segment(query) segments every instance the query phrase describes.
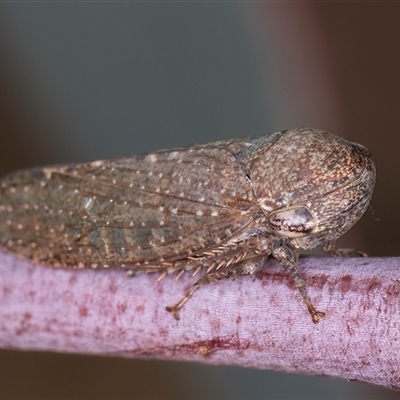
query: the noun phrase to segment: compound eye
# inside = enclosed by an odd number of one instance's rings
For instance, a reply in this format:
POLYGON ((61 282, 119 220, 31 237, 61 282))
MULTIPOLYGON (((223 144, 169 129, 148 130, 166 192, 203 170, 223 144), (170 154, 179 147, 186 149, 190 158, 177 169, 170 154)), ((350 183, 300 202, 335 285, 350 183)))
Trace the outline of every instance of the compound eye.
POLYGON ((317 225, 315 219, 309 210, 306 207, 298 206, 279 210, 271 213, 269 218, 269 222, 272 229, 283 236, 294 238, 305 236, 311 233, 317 225))

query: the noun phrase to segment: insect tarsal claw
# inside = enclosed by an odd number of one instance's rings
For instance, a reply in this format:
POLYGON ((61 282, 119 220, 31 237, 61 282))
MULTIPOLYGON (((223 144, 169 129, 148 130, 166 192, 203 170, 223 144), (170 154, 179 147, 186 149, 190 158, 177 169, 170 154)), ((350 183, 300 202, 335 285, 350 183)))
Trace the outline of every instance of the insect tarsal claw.
POLYGON ((315 324, 319 323, 320 319, 325 317, 326 315, 325 313, 320 311, 314 310, 311 314, 312 320, 315 324))
POLYGON ((166 311, 171 312, 175 320, 179 321, 180 320, 179 309, 178 310, 177 306, 172 306, 174 307, 167 306, 166 309, 166 311))

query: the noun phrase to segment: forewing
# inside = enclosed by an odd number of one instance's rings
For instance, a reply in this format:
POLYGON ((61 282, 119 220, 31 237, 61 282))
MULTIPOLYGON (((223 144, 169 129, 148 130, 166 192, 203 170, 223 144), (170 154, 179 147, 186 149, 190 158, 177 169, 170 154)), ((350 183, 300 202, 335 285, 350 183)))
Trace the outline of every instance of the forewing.
POLYGON ((62 267, 123 266, 132 268, 136 265, 150 264, 157 265, 162 262, 172 262, 218 246, 245 228, 254 219, 257 208, 251 187, 239 164, 226 145, 217 144, 154 153, 144 156, 138 156, 67 166, 60 166, 24 171, 9 175, 1 181, 0 212, 0 246, 38 262, 62 267))

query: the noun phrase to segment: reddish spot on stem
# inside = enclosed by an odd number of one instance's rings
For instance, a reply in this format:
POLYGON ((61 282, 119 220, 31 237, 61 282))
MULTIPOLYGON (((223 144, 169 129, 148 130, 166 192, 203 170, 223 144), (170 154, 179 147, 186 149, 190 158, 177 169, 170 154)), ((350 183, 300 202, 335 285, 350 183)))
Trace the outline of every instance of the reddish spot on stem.
POLYGON ((345 293, 349 292, 351 288, 352 280, 351 276, 347 275, 346 275, 342 277, 341 282, 341 290, 344 294, 345 293))

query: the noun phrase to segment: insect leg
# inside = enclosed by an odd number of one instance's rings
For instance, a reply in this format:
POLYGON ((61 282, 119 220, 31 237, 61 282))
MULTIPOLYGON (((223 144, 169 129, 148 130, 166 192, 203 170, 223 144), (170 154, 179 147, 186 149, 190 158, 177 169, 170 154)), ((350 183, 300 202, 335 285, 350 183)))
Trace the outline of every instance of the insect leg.
POLYGON ((185 296, 175 305, 170 307, 166 307, 167 311, 171 312, 176 320, 180 319, 179 315, 179 311, 183 306, 193 295, 200 287, 213 283, 226 279, 233 279, 240 276, 250 275, 253 274, 263 266, 267 258, 264 255, 259 257, 250 259, 239 263, 233 266, 228 270, 222 271, 218 271, 206 274, 202 277, 196 282, 185 296))
POLYGON ((286 246, 281 246, 274 249, 272 256, 282 265, 282 266, 295 282, 295 285, 300 292, 311 316, 314 323, 318 323, 320 319, 324 317, 325 313, 315 309, 307 292, 306 286, 304 280, 295 266, 297 262, 298 254, 291 249, 290 247, 286 246))
POLYGON ((367 257, 367 255, 365 252, 347 248, 335 249, 336 240, 329 240, 331 241, 326 241, 324 245, 323 250, 333 256, 346 257, 367 257))

